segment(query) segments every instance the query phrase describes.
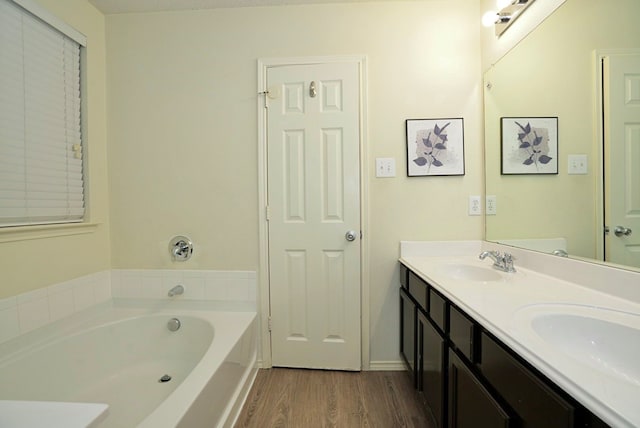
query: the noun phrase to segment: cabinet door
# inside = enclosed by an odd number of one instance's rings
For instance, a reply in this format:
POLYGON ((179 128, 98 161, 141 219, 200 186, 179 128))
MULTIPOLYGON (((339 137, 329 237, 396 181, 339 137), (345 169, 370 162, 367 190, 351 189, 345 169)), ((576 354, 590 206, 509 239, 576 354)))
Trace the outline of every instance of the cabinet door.
POLYGON ((565 428, 574 426, 574 407, 566 400, 548 386, 531 370, 522 364, 496 341, 483 332, 481 336, 481 370, 484 376, 496 389, 522 420, 522 428, 542 427, 549 428, 565 428))
POLYGON ((508 414, 492 396, 476 376, 454 352, 449 351, 449 399, 448 403, 449 423, 449 428, 499 428, 511 426, 511 420, 508 414))
POLYGON ((414 387, 417 387, 417 379, 415 367, 416 355, 416 307, 413 301, 402 287, 400 289, 400 352, 407 365, 413 380, 414 387))
POLYGON ((444 421, 446 417, 445 407, 446 389, 446 342, 437 330, 422 312, 418 311, 418 345, 417 352, 418 389, 423 392, 425 400, 433 415, 438 427, 444 426, 444 421))

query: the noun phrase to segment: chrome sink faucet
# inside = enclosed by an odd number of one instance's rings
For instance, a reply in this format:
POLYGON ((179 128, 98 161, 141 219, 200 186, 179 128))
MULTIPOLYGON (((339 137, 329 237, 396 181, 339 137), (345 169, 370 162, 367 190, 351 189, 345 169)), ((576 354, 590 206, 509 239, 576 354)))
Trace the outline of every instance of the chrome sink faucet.
POLYGON ((494 262, 493 267, 497 269, 505 272, 512 273, 516 272, 513 263, 514 258, 511 254, 507 253, 501 253, 497 251, 483 251, 479 256, 480 260, 484 260, 488 255, 494 262))

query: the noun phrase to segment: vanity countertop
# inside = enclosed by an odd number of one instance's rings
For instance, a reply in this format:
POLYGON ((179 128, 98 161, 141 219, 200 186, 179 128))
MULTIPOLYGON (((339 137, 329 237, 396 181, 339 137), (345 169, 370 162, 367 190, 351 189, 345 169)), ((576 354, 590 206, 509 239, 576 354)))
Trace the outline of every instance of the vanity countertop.
POLYGON ((401 245, 401 262, 430 284, 576 399, 610 425, 617 427, 640 427, 640 363, 640 304, 634 301, 529 269, 516 263, 517 273, 505 273, 492 268, 492 261, 488 258, 482 261, 477 257, 483 245, 467 242, 454 251, 438 249, 437 256, 428 252, 408 251, 401 245))

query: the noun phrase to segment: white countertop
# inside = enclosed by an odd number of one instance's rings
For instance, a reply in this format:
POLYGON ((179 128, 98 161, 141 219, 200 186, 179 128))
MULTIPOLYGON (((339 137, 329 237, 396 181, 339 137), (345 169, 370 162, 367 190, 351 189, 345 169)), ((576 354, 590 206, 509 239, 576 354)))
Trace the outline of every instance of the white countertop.
POLYGON ((24 401, 0 400, 0 427, 7 428, 90 428, 94 427, 107 416, 108 404, 91 403, 24 401))
MULTIPOLYGON (((600 361, 588 361, 588 356, 580 361, 544 340, 530 328, 531 318, 550 311, 562 311, 579 314, 589 310, 607 314, 609 309, 626 316, 625 321, 631 328, 640 330, 640 303, 568 281, 534 271, 514 263, 518 272, 511 274, 492 270, 501 276, 500 280, 484 282, 453 278, 446 268, 455 265, 462 265, 491 269, 492 261, 488 259, 481 261, 478 257, 481 246, 478 242, 464 242, 458 248, 439 245, 437 251, 418 251, 405 245, 401 254, 401 262, 430 284, 543 373, 595 414, 614 427, 640 427, 640 378, 633 376, 625 378, 597 368, 600 361)), ((557 256, 550 263, 562 263, 557 256)), ((639 372, 640 358, 634 371, 639 372)), ((533 266, 545 261, 536 260, 533 266)))

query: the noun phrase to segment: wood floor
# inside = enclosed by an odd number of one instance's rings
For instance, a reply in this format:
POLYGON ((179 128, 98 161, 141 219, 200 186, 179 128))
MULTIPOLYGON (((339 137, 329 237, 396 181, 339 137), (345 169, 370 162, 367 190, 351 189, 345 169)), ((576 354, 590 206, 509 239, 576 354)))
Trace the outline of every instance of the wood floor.
POLYGON ((259 370, 257 377, 235 426, 268 428, 277 427, 311 428, 320 427, 381 427, 419 427, 436 428, 430 416, 421 405, 406 372, 373 371, 367 372, 349 372, 295 369, 273 368, 259 370))

